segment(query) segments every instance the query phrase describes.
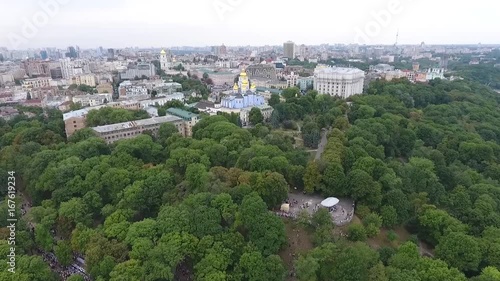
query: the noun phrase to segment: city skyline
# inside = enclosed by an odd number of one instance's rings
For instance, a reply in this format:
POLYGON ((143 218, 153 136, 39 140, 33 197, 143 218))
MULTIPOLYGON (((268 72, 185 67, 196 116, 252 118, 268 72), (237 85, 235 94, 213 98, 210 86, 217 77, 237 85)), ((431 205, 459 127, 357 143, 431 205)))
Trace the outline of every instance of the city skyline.
POLYGON ((393 0, 360 1, 333 3, 316 0, 308 1, 306 5, 285 6, 281 3, 268 3, 262 0, 249 2, 240 0, 190 1, 171 3, 150 1, 121 1, 113 0, 104 2, 90 1, 82 2, 67 0, 16 1, 9 6, 9 13, 0 17, 0 29, 5 30, 0 37, 0 47, 21 49, 50 47, 63 48, 74 44, 86 49, 101 46, 120 48, 127 46, 136 46, 141 48, 183 46, 203 47, 212 45, 245 46, 281 45, 288 40, 304 45, 342 44, 393 45, 396 41, 396 36, 399 32, 398 43, 402 45, 424 42, 429 45, 458 44, 498 44, 495 27, 499 25, 494 13, 500 8, 500 3, 490 2, 491 8, 484 10, 482 6, 469 6, 459 3, 445 3, 429 1, 393 0), (30 23, 33 31, 27 37, 22 32, 30 29, 30 23))

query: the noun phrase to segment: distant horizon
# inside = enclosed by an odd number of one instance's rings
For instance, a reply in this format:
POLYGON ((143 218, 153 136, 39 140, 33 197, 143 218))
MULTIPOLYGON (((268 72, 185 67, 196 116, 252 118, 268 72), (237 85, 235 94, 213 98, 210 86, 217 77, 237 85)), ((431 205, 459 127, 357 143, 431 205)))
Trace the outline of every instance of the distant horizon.
POLYGON ((228 46, 250 46, 280 45, 290 39, 298 44, 318 45, 330 42, 356 43, 369 45, 418 44, 425 42, 429 45, 439 45, 500 44, 498 34, 500 2, 490 2, 486 9, 481 5, 470 5, 466 3, 426 0, 360 0, 337 2, 327 2, 320 0, 310 0, 297 6, 292 3, 261 0, 244 1, 240 0, 190 0, 182 1, 128 0, 86 1, 64 0, 24 0, 10 3, 0 18, 0 45, 12 49, 33 49, 54 46, 61 49, 74 44, 86 49, 96 46, 137 46, 142 48, 184 46, 203 47, 224 44, 228 46))
MULTIPOLYGON (((162 49, 185 48, 210 48, 216 46, 223 46, 230 48, 241 48, 272 47, 283 47, 283 44, 249 45, 229 45, 225 44, 203 45, 184 45, 162 46, 126 46, 122 47, 110 46, 99 46, 89 47, 87 46, 83 47, 77 44, 69 44, 65 46, 41 46, 26 48, 11 49, 5 46, 0 46, 0 48, 5 48, 10 51, 24 51, 29 50, 52 49, 64 50, 70 47, 78 47, 84 50, 93 50, 101 48, 106 49, 114 49, 118 50, 123 49, 162 49)), ((423 47, 496 47, 500 47, 500 43, 452 43, 430 44, 425 43, 423 47)), ((333 43, 311 44, 305 44, 293 41, 298 46, 302 45, 316 47, 325 45, 330 46, 348 46, 369 47, 391 47, 395 44, 372 44, 362 45, 350 43, 333 43)), ((404 47, 419 46, 422 44, 397 44, 396 47, 404 47)))

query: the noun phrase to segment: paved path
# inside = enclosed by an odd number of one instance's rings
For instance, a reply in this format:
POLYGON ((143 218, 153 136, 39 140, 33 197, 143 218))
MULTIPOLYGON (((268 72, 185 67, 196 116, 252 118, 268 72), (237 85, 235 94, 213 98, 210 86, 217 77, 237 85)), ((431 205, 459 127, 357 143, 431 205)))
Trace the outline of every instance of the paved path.
POLYGON ((326 130, 322 130, 321 132, 322 136, 320 143, 319 143, 315 158, 315 161, 320 160, 322 154, 326 146, 327 142, 327 138, 328 134, 330 131, 330 129, 326 130))

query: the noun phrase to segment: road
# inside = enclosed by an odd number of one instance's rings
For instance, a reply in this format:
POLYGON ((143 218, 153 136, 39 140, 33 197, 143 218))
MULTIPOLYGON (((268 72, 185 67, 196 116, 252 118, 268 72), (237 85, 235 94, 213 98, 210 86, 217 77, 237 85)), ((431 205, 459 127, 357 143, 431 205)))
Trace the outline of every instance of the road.
POLYGON ((327 142, 327 138, 328 134, 330 131, 330 129, 326 130, 322 130, 321 135, 322 133, 322 137, 320 143, 319 143, 315 158, 315 161, 320 160, 322 154, 326 146, 327 142))

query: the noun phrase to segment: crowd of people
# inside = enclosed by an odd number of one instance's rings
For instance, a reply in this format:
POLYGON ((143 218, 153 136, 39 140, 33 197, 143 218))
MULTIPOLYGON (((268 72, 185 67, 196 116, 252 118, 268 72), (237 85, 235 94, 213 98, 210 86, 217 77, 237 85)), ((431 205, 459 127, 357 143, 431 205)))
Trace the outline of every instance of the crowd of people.
POLYGON ((48 263, 52 270, 58 274, 64 281, 68 279, 71 276, 77 274, 83 277, 85 281, 90 281, 91 279, 86 273, 84 269, 76 264, 74 264, 67 266, 63 266, 59 264, 57 258, 54 254, 50 252, 46 252, 40 249, 37 249, 38 253, 42 256, 43 260, 48 263))
POLYGON ((27 212, 29 209, 30 208, 32 207, 30 203, 29 202, 27 203, 23 203, 21 206, 21 215, 24 216, 27 212))
POLYGON ((275 213, 277 214, 277 215, 281 217, 292 218, 296 218, 297 216, 296 214, 292 213, 290 213, 282 211, 279 211, 275 213))
MULTIPOLYGON (((84 268, 85 264, 84 260, 82 256, 78 254, 74 254, 74 259, 75 263, 71 265, 67 266, 62 266, 58 261, 57 257, 51 252, 47 252, 38 248, 35 250, 36 254, 40 255, 45 262, 49 264, 50 268, 60 276, 63 281, 67 280, 71 276, 77 274, 82 275, 85 281, 89 281, 92 279, 86 273, 84 268)), ((21 215, 24 216, 27 214, 32 206, 31 203, 26 200, 26 202, 21 204, 21 215)), ((34 235, 35 225, 30 221, 28 221, 28 227, 32 235, 34 235)), ((51 229, 51 234, 55 237, 55 231, 51 229)))
MULTIPOLYGON (((306 200, 298 200, 294 198, 288 198, 284 203, 289 205, 290 211, 280 210, 275 213, 279 216, 289 218, 296 218, 299 211, 307 209, 309 213, 313 213, 317 212, 321 208, 322 208, 321 204, 310 205, 312 204, 306 200), (291 209, 294 208, 294 210, 291 209)), ((340 205, 335 206, 327 208, 332 217, 332 219, 336 225, 344 225, 352 221, 354 214, 355 203, 352 204, 353 207, 351 211, 348 211, 340 205)))

